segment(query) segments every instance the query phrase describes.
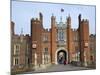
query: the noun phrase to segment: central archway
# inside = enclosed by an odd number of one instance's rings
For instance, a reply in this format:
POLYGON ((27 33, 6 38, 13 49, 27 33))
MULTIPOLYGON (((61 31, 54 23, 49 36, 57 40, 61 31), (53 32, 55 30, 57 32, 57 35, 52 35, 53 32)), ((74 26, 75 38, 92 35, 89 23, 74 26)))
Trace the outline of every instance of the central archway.
POLYGON ((55 53, 55 64, 62 64, 65 59, 68 63, 68 52, 66 48, 62 47, 61 47, 57 49, 55 53))
POLYGON ((58 50, 57 56, 57 60, 58 64, 63 64, 66 59, 66 55, 67 55, 65 51, 64 50, 60 50, 59 52, 58 50))

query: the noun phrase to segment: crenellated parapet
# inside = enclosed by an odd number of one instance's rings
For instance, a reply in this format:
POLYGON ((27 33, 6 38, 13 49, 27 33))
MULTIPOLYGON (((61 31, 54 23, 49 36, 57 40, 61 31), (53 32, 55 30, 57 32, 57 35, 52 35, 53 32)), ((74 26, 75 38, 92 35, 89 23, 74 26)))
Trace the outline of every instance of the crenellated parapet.
POLYGON ((31 21, 31 23, 38 24, 42 23, 41 22, 38 18, 32 18, 31 21))
POLYGON ((82 19, 81 23, 89 24, 89 20, 87 19, 82 19))

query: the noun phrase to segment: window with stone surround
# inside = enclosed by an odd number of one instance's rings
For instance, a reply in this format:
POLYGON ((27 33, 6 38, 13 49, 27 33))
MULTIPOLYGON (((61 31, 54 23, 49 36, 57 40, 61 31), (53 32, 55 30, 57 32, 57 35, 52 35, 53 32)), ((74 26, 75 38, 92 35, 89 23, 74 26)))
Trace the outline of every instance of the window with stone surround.
POLYGON ((48 58, 49 60, 48 55, 48 48, 47 46, 44 50, 44 63, 47 64, 48 62, 48 58))
POLYGON ((48 35, 44 34, 46 35, 43 35, 43 41, 48 41, 48 35))
POLYGON ((46 46, 44 53, 45 51, 45 54, 48 54, 48 48, 46 46))
POLYGON ((58 41, 66 41, 66 34, 64 30, 62 29, 58 29, 57 36, 58 41))
POLYGON ((19 64, 19 58, 18 57, 14 57, 13 64, 14 66, 19 64))
POLYGON ((14 47, 14 55, 18 55, 20 52, 20 44, 15 44, 14 47))

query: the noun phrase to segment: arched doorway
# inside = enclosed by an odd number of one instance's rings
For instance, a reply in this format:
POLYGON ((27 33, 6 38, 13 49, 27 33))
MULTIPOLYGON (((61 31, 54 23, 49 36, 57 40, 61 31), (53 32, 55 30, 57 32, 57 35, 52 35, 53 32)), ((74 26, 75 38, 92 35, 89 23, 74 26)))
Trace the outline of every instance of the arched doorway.
POLYGON ((67 54, 66 51, 62 50, 61 50, 57 52, 57 60, 58 64, 63 64, 65 60, 67 60, 66 56, 67 58, 67 54))

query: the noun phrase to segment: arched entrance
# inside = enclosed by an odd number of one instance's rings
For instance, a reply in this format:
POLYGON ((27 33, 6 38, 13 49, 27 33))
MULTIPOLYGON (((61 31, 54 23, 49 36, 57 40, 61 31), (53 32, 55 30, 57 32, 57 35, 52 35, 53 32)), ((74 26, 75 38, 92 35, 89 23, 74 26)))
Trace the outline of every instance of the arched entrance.
MULTIPOLYGON (((68 50, 66 48, 62 47, 61 47, 57 49, 55 53, 55 64, 61 64, 59 63, 60 57, 60 56, 64 56, 63 57, 64 60, 65 58, 68 63, 68 50)), ((61 57, 62 63, 63 61, 61 57)))
POLYGON ((61 50, 57 52, 57 60, 58 64, 63 64, 66 59, 67 59, 66 56, 67 55, 66 51, 62 50, 61 50))

